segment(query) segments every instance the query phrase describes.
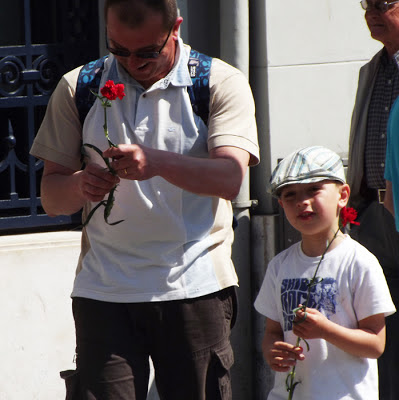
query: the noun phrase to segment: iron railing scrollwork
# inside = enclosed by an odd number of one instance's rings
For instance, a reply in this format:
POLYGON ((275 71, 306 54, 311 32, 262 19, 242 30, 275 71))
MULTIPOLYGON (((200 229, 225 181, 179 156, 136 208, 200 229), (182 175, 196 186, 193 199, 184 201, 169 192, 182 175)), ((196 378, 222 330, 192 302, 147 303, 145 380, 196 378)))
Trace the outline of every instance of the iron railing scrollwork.
MULTIPOLYGON (((16 231, 41 228, 48 226, 62 226, 80 222, 76 217, 63 216, 54 218, 47 217, 41 206, 40 195, 40 180, 44 163, 28 154, 45 112, 46 107, 52 93, 62 75, 69 70, 98 57, 98 7, 97 0, 45 0, 23 0, 25 44, 0 46, 0 234, 16 231), (32 43, 34 38, 43 36, 41 31, 36 32, 45 18, 47 12, 50 25, 53 17, 57 17, 53 27, 46 27, 49 35, 48 43, 32 43), (78 24, 72 24, 75 14, 78 24), (37 16, 41 21, 31 20, 37 16), (81 24, 83 18, 87 23, 81 24), (41 7, 40 13, 36 10, 41 7)), ((10 36, 9 43, 16 43, 14 39, 10 36)), ((6 7, 13 7, 13 3, 9 2, 6 7)))
MULTIPOLYGON (((33 84, 33 95, 39 95, 50 96, 60 78, 62 69, 57 59, 52 59, 44 55, 38 56, 32 63, 31 69, 25 65, 20 57, 14 55, 10 55, 0 59, 0 96, 4 98, 27 95, 27 85, 33 84)), ((11 46, 7 51, 13 51, 11 46)))

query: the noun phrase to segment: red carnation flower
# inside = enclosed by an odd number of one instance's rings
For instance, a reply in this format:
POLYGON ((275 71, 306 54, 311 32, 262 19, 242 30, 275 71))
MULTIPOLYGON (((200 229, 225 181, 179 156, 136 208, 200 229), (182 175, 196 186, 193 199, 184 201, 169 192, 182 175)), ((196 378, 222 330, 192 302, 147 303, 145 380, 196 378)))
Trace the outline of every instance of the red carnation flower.
POLYGON ((117 98, 121 99, 125 96, 124 89, 124 85, 122 84, 115 84, 113 80, 108 80, 104 86, 101 90, 101 94, 109 100, 114 100, 117 98))
POLYGON ((357 222, 355 221, 357 217, 357 212, 354 208, 348 207, 344 207, 343 209, 342 207, 340 214, 342 227, 344 227, 349 223, 356 225, 360 225, 359 222, 357 222))

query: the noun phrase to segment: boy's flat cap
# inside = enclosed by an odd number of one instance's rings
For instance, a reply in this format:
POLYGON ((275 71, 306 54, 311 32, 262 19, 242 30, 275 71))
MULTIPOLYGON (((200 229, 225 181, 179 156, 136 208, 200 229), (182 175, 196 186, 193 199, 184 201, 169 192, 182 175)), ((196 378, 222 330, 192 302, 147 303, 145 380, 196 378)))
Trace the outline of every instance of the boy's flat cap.
POLYGON ((285 186, 298 183, 310 183, 325 180, 334 180, 342 183, 346 183, 344 168, 340 156, 334 152, 322 146, 312 146, 297 150, 286 157, 280 162, 273 172, 270 181, 269 189, 272 195, 278 196, 281 189, 285 186))

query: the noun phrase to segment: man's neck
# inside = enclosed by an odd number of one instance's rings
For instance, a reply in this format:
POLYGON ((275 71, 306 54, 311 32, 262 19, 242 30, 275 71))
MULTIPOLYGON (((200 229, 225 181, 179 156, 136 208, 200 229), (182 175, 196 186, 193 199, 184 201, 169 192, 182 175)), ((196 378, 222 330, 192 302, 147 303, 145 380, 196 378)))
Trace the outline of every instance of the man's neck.
POLYGON ((385 44, 385 48, 387 52, 389 58, 393 58, 395 54, 399 52, 399 44, 387 43, 389 44, 385 44))
POLYGON ((152 79, 147 81, 138 81, 143 87, 144 89, 148 89, 154 84, 164 78, 170 73, 174 66, 176 62, 179 55, 178 48, 179 48, 178 41, 174 42, 175 47, 173 55, 169 61, 162 70, 159 74, 152 79))

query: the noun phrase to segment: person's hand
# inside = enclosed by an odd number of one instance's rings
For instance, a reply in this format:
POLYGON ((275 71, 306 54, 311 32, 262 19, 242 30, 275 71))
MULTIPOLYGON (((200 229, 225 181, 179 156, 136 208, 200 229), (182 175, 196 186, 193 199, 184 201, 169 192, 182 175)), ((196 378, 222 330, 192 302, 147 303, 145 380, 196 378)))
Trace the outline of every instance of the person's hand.
POLYGON ((80 170, 79 184, 79 188, 82 195, 87 201, 97 202, 102 200, 106 194, 110 192, 113 187, 120 182, 119 177, 113 175, 109 172, 107 168, 94 163, 89 163, 82 172, 80 170))
POLYGON ((295 348, 295 346, 285 342, 277 341, 269 351, 268 354, 264 354, 265 358, 269 365, 274 371, 281 372, 286 372, 290 370, 292 366, 296 364, 297 360, 304 360, 303 348, 299 346, 295 348))
POLYGON ((304 339, 309 339, 324 338, 324 334, 328 329, 328 327, 331 322, 321 313, 316 309, 310 308, 306 308, 305 311, 301 309, 296 312, 296 317, 294 322, 293 331, 294 334, 304 339))
POLYGON ((155 176, 155 169, 154 167, 155 161, 152 155, 156 150, 137 145, 120 144, 118 147, 111 147, 103 152, 103 156, 109 158, 113 159, 111 165, 120 178, 134 180, 146 180, 155 176))

